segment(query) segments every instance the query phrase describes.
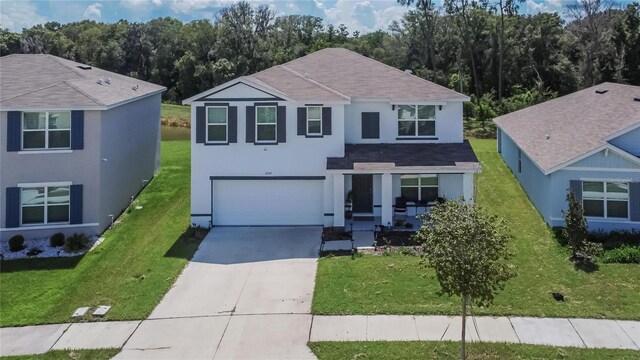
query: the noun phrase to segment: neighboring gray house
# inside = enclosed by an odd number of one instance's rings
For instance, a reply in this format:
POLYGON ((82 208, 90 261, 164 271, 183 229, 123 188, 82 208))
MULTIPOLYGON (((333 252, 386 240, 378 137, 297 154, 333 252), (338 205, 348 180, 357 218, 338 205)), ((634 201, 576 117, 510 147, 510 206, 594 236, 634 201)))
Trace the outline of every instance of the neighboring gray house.
POLYGON ((564 226, 562 211, 567 209, 566 196, 568 191, 573 191, 581 201, 586 214, 590 231, 607 231, 629 229, 640 230, 640 87, 611 83, 604 83, 577 92, 499 117, 494 120, 498 127, 498 151, 519 181, 534 205, 548 224, 552 226, 564 226))
POLYGON ((77 232, 93 235, 101 233, 154 175, 159 168, 160 150, 160 112, 163 87, 50 55, 11 55, 0 58, 0 240, 5 241, 15 234, 22 234, 26 239, 46 237, 60 231, 67 235, 77 232))

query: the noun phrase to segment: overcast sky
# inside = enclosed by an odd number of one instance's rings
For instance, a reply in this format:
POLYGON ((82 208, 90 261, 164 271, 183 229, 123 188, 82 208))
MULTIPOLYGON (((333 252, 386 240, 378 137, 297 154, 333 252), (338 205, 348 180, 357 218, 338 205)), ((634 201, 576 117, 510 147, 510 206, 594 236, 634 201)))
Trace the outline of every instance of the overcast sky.
MULTIPOLYGON (((49 21, 64 23, 87 19, 108 22, 114 22, 124 18, 135 23, 165 16, 175 17, 183 21, 206 18, 214 19, 216 13, 222 8, 238 0, 88 0, 0 0, 0 27, 19 32, 22 28, 49 21)), ((256 4, 267 4, 279 14, 301 14, 322 17, 327 24, 345 24, 350 32, 358 29, 362 34, 380 29, 386 30, 392 21, 400 18, 407 8, 397 4, 395 0, 251 0, 256 4)), ((526 0, 521 6, 521 12, 526 13, 561 11, 563 6, 574 0, 526 0)))

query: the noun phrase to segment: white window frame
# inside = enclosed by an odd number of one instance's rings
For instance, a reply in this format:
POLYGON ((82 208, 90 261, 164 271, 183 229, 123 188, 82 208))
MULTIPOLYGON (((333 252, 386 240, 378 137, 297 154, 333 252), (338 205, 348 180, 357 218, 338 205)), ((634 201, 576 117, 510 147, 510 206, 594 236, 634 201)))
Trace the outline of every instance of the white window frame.
POLYGON ((275 105, 256 105, 255 108, 255 142, 258 143, 274 144, 277 143, 278 135, 277 123, 278 121, 278 107, 275 105), (275 108, 275 123, 258 123, 258 108, 275 108), (259 140, 258 138, 259 134, 258 130, 259 126, 274 126, 274 140, 259 140))
POLYGON ((69 113, 70 119, 71 119, 71 111, 65 110, 59 111, 25 111, 21 113, 21 139, 20 137, 21 145, 21 151, 36 151, 49 150, 53 151, 60 150, 70 150, 72 143, 72 119, 70 120, 69 129, 49 129, 49 117, 51 113, 69 113), (45 147, 39 148, 24 148, 24 132, 45 132, 45 147), (25 113, 39 113, 37 114, 45 113, 45 129, 25 129, 24 124, 24 117, 25 113), (49 131, 57 132, 56 131, 69 131, 69 147, 61 147, 49 148, 49 131))
POLYGON ((581 204, 584 210, 584 200, 597 201, 603 201, 603 216, 584 215, 588 218, 599 219, 626 220, 628 220, 630 216, 630 203, 629 182, 625 181, 618 181, 596 180, 581 180, 582 191, 582 195, 581 204), (627 184, 627 199, 612 198, 608 198, 607 183, 618 183, 627 184), (627 217, 608 217, 608 201, 627 202, 627 217), (602 183, 603 187, 602 198, 590 197, 584 195, 585 193, 584 186, 585 182, 602 183))
POLYGON ((70 224, 71 206, 71 183, 67 182, 62 183, 43 183, 23 184, 19 184, 20 192, 20 227, 29 226, 36 226, 54 224, 70 224), (49 205, 48 200, 48 190, 53 187, 64 187, 68 188, 69 194, 69 199, 68 203, 59 203, 53 204, 50 206, 63 205, 68 205, 68 210, 67 221, 57 222, 48 222, 48 209, 49 205), (43 205, 23 205, 22 192, 25 189, 35 189, 38 188, 44 188, 44 201, 43 205), (43 222, 33 223, 23 223, 23 207, 39 207, 44 206, 43 222))
POLYGON ((306 135, 311 136, 322 136, 323 134, 322 127, 323 123, 322 118, 322 111, 323 111, 321 106, 308 106, 307 108, 306 131, 306 135), (309 122, 311 121, 318 121, 320 125, 319 128, 319 132, 310 132, 309 129, 309 122), (320 117, 317 119, 313 119, 309 118, 309 109, 312 109, 310 108, 319 109, 320 111, 320 117))
POLYGON ((400 193, 402 194, 402 188, 417 188, 418 198, 418 202, 422 202, 422 193, 421 188, 436 188, 439 195, 439 176, 436 174, 403 174, 401 176, 400 185, 401 189, 400 193), (418 185, 402 185, 402 177, 407 178, 418 178, 418 185), (436 178, 436 185, 427 184, 423 184, 422 181, 423 178, 436 178))
POLYGON ((426 104, 418 105, 404 105, 395 105, 399 108, 401 106, 409 106, 415 108, 415 117, 412 119, 400 119, 398 115, 398 109, 395 110, 397 121, 396 120, 397 127, 397 134, 399 138, 412 138, 431 137, 435 137, 437 133, 437 126, 436 115, 437 109, 436 105, 430 105, 426 104), (427 135, 418 135, 419 127, 419 122, 433 122, 434 131, 433 134, 427 135), (434 110, 434 117, 429 119, 419 119, 419 106, 433 106, 434 110), (414 134, 410 135, 400 134, 400 122, 408 122, 413 120, 414 124, 414 134))
POLYGON ((205 112, 206 110, 206 122, 205 143, 216 144, 224 144, 228 143, 229 137, 229 120, 228 107, 224 106, 207 106, 205 112), (225 110, 226 122, 224 123, 209 123, 209 108, 221 108, 225 110), (209 126, 225 126, 225 140, 210 141, 208 136, 209 132, 209 126))

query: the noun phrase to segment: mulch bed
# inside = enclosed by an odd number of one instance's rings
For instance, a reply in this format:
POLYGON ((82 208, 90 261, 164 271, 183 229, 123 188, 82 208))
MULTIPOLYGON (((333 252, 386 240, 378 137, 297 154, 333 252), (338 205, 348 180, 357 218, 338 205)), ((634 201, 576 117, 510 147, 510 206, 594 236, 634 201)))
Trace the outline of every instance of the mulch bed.
POLYGON ((419 242, 414 239, 413 236, 416 232, 406 231, 390 231, 378 233, 376 238, 376 242, 378 246, 416 246, 420 245, 419 242))
POLYGON ((348 232, 344 231, 344 229, 342 228, 326 227, 324 228, 323 229, 323 234, 325 241, 340 240, 350 240, 352 235, 348 232))

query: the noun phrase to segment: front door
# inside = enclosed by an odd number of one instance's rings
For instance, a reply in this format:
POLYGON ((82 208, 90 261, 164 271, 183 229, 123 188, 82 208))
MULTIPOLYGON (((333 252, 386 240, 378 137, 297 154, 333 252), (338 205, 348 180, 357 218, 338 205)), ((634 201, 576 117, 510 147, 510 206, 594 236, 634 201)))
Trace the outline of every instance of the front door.
POLYGON ((353 206, 353 213, 373 213, 373 175, 368 174, 366 175, 352 175, 353 206))

